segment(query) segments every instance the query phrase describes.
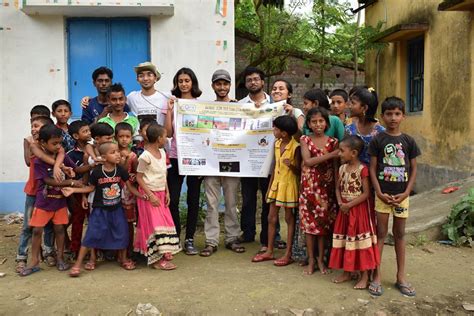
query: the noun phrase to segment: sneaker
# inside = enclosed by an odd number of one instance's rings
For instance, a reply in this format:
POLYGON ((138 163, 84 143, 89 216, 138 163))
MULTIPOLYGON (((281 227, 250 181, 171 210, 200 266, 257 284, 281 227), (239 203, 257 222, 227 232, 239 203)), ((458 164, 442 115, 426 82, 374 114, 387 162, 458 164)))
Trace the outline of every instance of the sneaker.
POLYGON ((197 249, 194 245, 194 240, 192 239, 186 239, 184 243, 184 251, 186 255, 196 255, 198 254, 198 250, 197 249))

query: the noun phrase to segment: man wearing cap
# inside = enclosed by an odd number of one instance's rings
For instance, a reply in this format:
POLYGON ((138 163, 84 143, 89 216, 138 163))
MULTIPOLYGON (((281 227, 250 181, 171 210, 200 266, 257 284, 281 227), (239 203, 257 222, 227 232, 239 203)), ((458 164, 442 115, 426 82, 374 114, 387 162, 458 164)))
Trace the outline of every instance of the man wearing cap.
POLYGON ((127 102, 132 112, 136 114, 140 120, 146 117, 153 117, 161 125, 163 125, 165 120, 165 116, 167 112, 167 101, 170 96, 155 89, 154 85, 159 80, 161 76, 155 65, 150 62, 144 62, 133 68, 137 76, 137 81, 141 87, 141 91, 132 91, 127 97, 127 102))
MULTIPOLYGON (((207 205, 207 213, 204 225, 204 229, 206 238, 206 247, 201 251, 200 255, 206 257, 211 256, 217 249, 219 242, 220 225, 219 224, 219 202, 222 188, 224 194, 225 206, 224 224, 225 226, 225 247, 237 253, 241 253, 245 252, 245 248, 238 241, 241 232, 237 212, 237 193, 240 181, 239 177, 211 176, 207 176, 204 180, 207 205)), ((235 100, 231 100, 229 95, 231 84, 231 76, 226 70, 220 69, 213 72, 211 85, 216 95, 216 101, 221 102, 235 102, 235 100)))

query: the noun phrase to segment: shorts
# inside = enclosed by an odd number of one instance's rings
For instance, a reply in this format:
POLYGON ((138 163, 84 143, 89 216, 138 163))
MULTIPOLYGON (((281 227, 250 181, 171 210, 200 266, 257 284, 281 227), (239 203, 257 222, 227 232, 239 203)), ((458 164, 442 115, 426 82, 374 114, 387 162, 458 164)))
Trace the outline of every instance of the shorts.
POLYGON ((52 220, 54 225, 64 225, 68 224, 69 220, 67 208, 65 207, 55 211, 48 211, 38 208, 34 208, 29 224, 29 226, 34 227, 45 227, 47 223, 52 220))
POLYGON ((403 218, 408 218, 409 212, 409 197, 402 201, 399 206, 395 206, 387 204, 381 200, 377 195, 375 198, 375 208, 376 212, 380 213, 389 214, 393 214, 394 217, 403 218))

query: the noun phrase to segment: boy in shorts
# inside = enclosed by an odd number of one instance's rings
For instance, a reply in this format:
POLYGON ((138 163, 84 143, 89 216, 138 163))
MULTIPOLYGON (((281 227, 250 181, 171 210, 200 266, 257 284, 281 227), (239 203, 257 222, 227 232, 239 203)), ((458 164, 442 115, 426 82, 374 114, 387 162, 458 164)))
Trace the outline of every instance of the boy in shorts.
MULTIPOLYGON (((387 234, 389 216, 393 213, 393 225, 392 230, 395 242, 395 248, 397 264, 397 280, 394 286, 403 294, 409 296, 415 296, 415 289, 407 282, 405 274, 405 239, 404 241, 406 219, 408 218, 409 204, 409 196, 414 186, 417 170, 416 159, 421 153, 414 139, 410 136, 400 131, 400 125, 405 117, 405 105, 402 99, 395 97, 388 97, 382 104, 382 112, 381 116, 387 129, 375 136, 369 145, 368 153, 371 157, 370 164, 370 176, 376 194, 375 203, 375 209, 377 213, 377 241, 381 258, 385 238, 387 234)), ((383 292, 381 284, 381 271, 379 266, 369 287, 369 292, 373 295, 381 296, 383 292)))

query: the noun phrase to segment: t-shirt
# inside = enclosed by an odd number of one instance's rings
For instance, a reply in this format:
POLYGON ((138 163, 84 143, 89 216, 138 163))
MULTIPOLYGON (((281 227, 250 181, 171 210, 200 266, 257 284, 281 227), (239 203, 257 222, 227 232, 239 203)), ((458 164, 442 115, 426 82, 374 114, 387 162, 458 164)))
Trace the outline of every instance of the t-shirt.
MULTIPOLYGON (((66 131, 62 129, 61 128, 62 133, 62 139, 63 137, 62 144, 62 145, 64 149, 66 152, 74 148, 76 142, 72 136, 66 131)), ((55 125, 59 128, 60 128, 58 125, 55 125)))
MULTIPOLYGON (((82 109, 82 114, 81 119, 89 124, 91 124, 94 122, 95 118, 99 116, 103 111, 107 104, 103 104, 98 102, 98 97, 94 97, 89 100, 89 103, 87 107, 82 109)), ((127 104, 124 109, 124 112, 130 112, 130 108, 127 104)))
MULTIPOLYGON (((131 125, 133 130, 132 136, 136 134, 138 130, 139 125, 139 121, 136 116, 132 116, 127 113, 126 112, 126 117, 121 122, 125 122, 131 125)), ((115 126, 118 124, 110 117, 110 113, 105 117, 102 118, 97 122, 101 122, 106 123, 112 127, 115 131, 115 126)))
POLYGON ((158 159, 146 150, 142 153, 138 159, 138 163, 137 172, 143 173, 143 180, 149 189, 154 192, 159 191, 164 191, 166 187, 167 176, 166 155, 165 151, 162 149, 160 149, 161 159, 158 159))
POLYGON ((137 116, 146 115, 156 115, 157 124, 164 125, 165 117, 167 113, 167 103, 170 96, 164 93, 157 91, 152 95, 148 96, 143 95, 141 91, 132 91, 127 97, 127 103, 130 107, 131 111, 137 116))
MULTIPOLYGON (((52 187, 46 184, 44 180, 46 178, 54 178, 53 173, 53 165, 48 164, 38 158, 35 158, 34 163, 34 170, 35 178, 37 181, 37 187, 35 207, 42 209, 46 211, 56 211, 67 206, 67 202, 66 199, 62 193, 60 187, 52 187)), ((65 156, 64 161, 64 166, 75 168, 76 166, 68 156, 65 156)))
MULTIPOLYGON (((325 131, 325 135, 328 136, 338 139, 338 142, 342 140, 344 136, 344 126, 342 122, 339 118, 339 117, 333 115, 329 115, 329 117, 330 127, 325 131)), ((305 122, 303 128, 302 134, 308 136, 308 135, 312 134, 312 130, 307 126, 306 121, 305 122)))
POLYGON ((371 141, 375 136, 384 131, 385 131, 385 129, 382 125, 378 124, 376 124, 370 134, 366 135, 362 135, 359 131, 357 127, 357 124, 358 123, 354 122, 350 124, 345 126, 345 134, 348 135, 354 135, 358 136, 364 141, 365 145, 363 149, 361 151, 359 155, 359 160, 364 163, 364 164, 369 165, 370 161, 370 157, 368 153, 368 147, 371 141))
POLYGON ((403 193, 406 189, 407 184, 409 180, 410 168, 410 160, 415 158, 421 154, 421 152, 414 139, 410 136, 402 133, 401 135, 395 136, 390 135, 386 132, 382 132, 375 136, 369 145, 368 155, 377 157, 377 165, 376 172, 378 181, 382 192, 393 195, 403 193))
MULTIPOLYGON (((66 153, 66 154, 73 162, 77 167, 79 167, 83 165, 83 161, 84 153, 82 149, 76 146, 75 147, 66 153)), ((81 179, 83 175, 78 173, 76 173, 76 175, 75 179, 81 179)))
POLYGON ((124 168, 119 165, 112 171, 109 172, 104 170, 102 165, 94 167, 89 179, 90 184, 95 186, 95 192, 92 205, 93 208, 100 208, 108 210, 113 210, 120 206, 121 206, 122 186, 122 181, 125 182, 129 179, 129 174, 124 168))

